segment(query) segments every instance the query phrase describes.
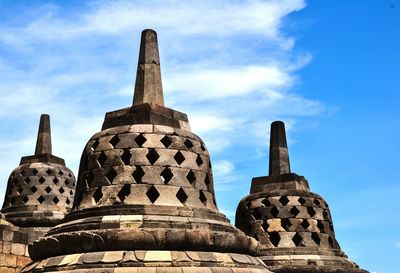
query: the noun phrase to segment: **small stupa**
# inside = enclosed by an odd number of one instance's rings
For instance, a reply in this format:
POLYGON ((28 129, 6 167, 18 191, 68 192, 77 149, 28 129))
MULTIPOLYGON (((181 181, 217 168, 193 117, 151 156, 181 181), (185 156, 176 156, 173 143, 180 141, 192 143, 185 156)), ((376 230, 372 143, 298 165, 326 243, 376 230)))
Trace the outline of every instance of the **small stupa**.
POLYGON ((46 236, 35 242, 29 247, 29 253, 34 262, 25 268, 23 272, 125 273, 142 272, 148 273, 163 272, 199 273, 224 272, 270 273, 261 260, 254 257, 259 247, 259 242, 233 226, 225 216, 219 212, 215 199, 210 157, 203 140, 191 132, 186 114, 167 108, 164 104, 157 36, 154 30, 144 30, 142 34, 133 103, 131 107, 107 113, 101 131, 92 136, 84 149, 81 159, 73 211, 65 217, 60 224, 50 230, 46 236))
POLYGON ((250 194, 240 201, 236 214, 236 226, 249 235, 254 237, 262 244, 258 255, 272 271, 286 273, 366 273, 367 271, 362 270, 343 253, 335 237, 332 219, 328 205, 322 197, 317 194, 311 192, 307 181, 304 177, 291 172, 284 123, 280 121, 276 121, 271 124, 270 139, 269 168, 269 176, 257 177, 252 179, 250 194))
POLYGON ((72 171, 67 168, 63 159, 52 155, 52 150, 50 126, 50 117, 45 114, 41 116, 38 133, 35 154, 31 156, 22 157, 20 164, 11 174, 9 178, 3 207, 1 211, 0 226, 0 272, 15 273, 19 273, 22 268, 31 261, 28 254, 28 244, 42 236, 52 227, 56 225, 71 209, 74 196, 74 190, 76 182, 72 171))

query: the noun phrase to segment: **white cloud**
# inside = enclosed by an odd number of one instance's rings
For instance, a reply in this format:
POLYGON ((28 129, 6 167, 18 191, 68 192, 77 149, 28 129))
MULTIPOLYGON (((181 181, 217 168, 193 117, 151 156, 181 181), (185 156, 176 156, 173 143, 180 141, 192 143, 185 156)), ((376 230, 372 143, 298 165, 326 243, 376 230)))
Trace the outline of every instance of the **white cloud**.
POLYGON ((224 36, 243 34, 250 35, 261 35, 277 42, 284 48, 290 48, 293 44, 292 38, 285 39, 280 30, 283 18, 290 13, 303 9, 305 5, 304 0, 284 0, 278 1, 274 0, 266 1, 258 0, 232 1, 224 0, 216 2, 210 0, 196 1, 192 0, 186 1, 167 0, 163 1, 128 1, 101 1, 93 2, 85 13, 80 14, 72 21, 63 17, 60 9, 52 5, 48 5, 41 9, 41 17, 29 23, 28 27, 22 28, 12 27, 0 39, 10 45, 20 44, 24 38, 19 36, 18 31, 22 31, 32 39, 39 40, 51 40, 70 39, 92 34, 100 34, 117 35, 141 28, 150 27, 177 34, 185 35, 202 34, 224 36))
POLYGON ((234 169, 234 164, 231 162, 227 160, 220 160, 222 161, 217 161, 214 165, 213 169, 216 176, 223 176, 231 173, 234 169))

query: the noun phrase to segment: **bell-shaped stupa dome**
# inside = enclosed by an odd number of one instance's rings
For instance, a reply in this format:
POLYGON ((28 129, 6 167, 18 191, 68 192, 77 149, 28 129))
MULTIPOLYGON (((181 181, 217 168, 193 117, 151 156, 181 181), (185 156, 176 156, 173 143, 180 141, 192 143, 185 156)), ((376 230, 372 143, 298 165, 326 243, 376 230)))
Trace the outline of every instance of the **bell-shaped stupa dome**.
POLYGON ((95 134, 88 142, 82 155, 73 210, 64 220, 43 238, 32 245, 29 251, 34 263, 23 272, 49 272, 66 270, 72 272, 269 272, 260 260, 252 256, 257 252, 259 243, 232 225, 226 217, 218 211, 215 200, 210 157, 203 141, 191 131, 186 114, 165 107, 164 102, 156 31, 144 30, 142 34, 133 105, 127 108, 107 113, 101 132, 95 134))
POLYGON ((65 166, 64 159, 52 155, 52 150, 50 124, 50 119, 49 115, 43 114, 40 119, 35 155, 22 157, 20 164, 11 174, 9 178, 3 207, 1 211, 5 216, 7 220, 17 226, 24 227, 53 227, 71 210, 74 197, 75 185, 76 181, 72 171, 65 166))
POLYGON ((311 192, 307 180, 303 177, 291 172, 288 153, 284 123, 280 121, 274 121, 271 126, 269 169, 269 176, 253 178, 251 187, 250 194, 240 201, 236 214, 236 226, 246 233, 260 241, 261 247, 258 255, 274 272, 297 273, 312 273, 316 272, 323 273, 359 273, 364 272, 342 252, 336 240, 331 215, 328 205, 322 197, 317 194, 311 192))

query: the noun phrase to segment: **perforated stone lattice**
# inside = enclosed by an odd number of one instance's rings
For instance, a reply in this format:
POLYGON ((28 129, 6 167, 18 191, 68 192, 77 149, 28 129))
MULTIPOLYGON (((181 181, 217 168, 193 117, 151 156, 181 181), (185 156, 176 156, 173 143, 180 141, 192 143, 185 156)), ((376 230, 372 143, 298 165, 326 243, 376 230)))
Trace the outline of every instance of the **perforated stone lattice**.
POLYGON ((161 204, 187 206, 193 206, 215 208, 213 185, 208 153, 204 145, 198 137, 186 131, 181 135, 174 131, 169 134, 156 132, 132 132, 132 127, 129 131, 126 126, 113 128, 113 134, 108 134, 103 131, 93 137, 88 143, 85 150, 86 158, 82 159, 84 163, 80 171, 79 179, 84 181, 85 189, 76 189, 82 193, 76 195, 80 197, 81 208, 97 205, 111 205, 116 203, 133 204, 161 204))
POLYGON ((71 207, 71 204, 74 197, 75 183, 75 179, 71 171, 60 165, 40 163, 33 163, 31 164, 25 164, 20 166, 13 171, 9 177, 8 188, 3 208, 8 208, 14 206, 47 205, 55 205, 59 206, 61 211, 71 207))
POLYGON ((266 196, 260 196, 256 199, 248 201, 241 207, 242 211, 248 211, 250 225, 239 227, 246 233, 255 237, 264 244, 270 247, 318 247, 335 249, 339 248, 335 239, 333 227, 329 209, 326 203, 322 198, 315 196, 266 196))

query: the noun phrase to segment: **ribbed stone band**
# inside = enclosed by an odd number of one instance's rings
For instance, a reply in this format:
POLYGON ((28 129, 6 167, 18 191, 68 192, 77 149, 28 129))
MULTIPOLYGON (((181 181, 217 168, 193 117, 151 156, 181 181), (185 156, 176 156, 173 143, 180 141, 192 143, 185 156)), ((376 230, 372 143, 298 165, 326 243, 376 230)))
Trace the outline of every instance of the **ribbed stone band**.
POLYGON ((163 272, 198 273, 204 272, 211 273, 223 272, 270 273, 261 260, 248 255, 229 253, 208 252, 186 251, 161 251, 157 250, 139 251, 117 251, 97 252, 59 256, 46 259, 29 265, 22 271, 23 273, 50 272, 58 271, 56 272, 92 273, 96 272, 109 273, 134 273, 138 272, 149 273, 163 272))

